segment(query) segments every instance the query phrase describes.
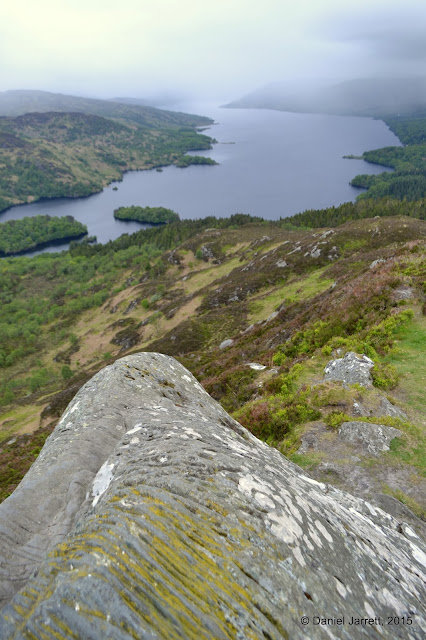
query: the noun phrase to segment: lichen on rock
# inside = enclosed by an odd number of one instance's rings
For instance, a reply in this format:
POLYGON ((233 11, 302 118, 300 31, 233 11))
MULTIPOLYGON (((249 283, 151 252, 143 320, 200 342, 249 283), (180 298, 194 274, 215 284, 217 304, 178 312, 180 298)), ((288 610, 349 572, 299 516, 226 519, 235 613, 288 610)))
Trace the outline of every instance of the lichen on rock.
POLYGON ((360 421, 348 421, 343 422, 339 430, 339 437, 347 442, 358 446, 363 453, 367 453, 373 456, 377 456, 382 452, 389 451, 391 441, 395 438, 403 436, 401 431, 395 428, 379 424, 360 421))
POLYGON ((0 595, 3 607, 0 617, 0 638, 12 638, 159 639, 246 639, 365 638, 373 627, 349 626, 351 616, 365 619, 380 618, 386 623, 377 630, 383 638, 423 638, 426 548, 411 528, 367 502, 310 478, 278 452, 256 439, 211 399, 192 375, 172 358, 149 352, 123 358, 94 376, 77 394, 18 490, 0 506, 0 595), (312 623, 314 616, 345 617, 345 625, 327 628, 312 623), (412 617, 412 625, 386 626, 387 617, 412 617), (301 616, 309 616, 310 626, 302 626, 301 616))
POLYGON ((328 363, 324 370, 324 380, 338 380, 343 382, 348 385, 356 383, 366 387, 372 387, 372 379, 370 371, 375 364, 371 359, 364 355, 359 356, 353 352, 349 352, 342 358, 333 360, 328 363))

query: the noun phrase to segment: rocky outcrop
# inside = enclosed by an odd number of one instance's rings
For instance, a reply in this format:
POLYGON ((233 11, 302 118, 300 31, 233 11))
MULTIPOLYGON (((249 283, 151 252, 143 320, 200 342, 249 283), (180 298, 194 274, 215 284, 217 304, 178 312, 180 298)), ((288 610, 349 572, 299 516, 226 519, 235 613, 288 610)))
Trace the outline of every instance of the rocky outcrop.
POLYGON ((407 420, 407 414, 401 409, 390 402, 385 396, 380 399, 380 405, 376 413, 378 416, 382 417, 386 416, 396 418, 403 420, 407 420))
POLYGON ((389 451, 391 441, 395 438, 402 436, 402 432, 396 428, 367 422, 356 421, 343 422, 339 430, 339 434, 341 439, 349 443, 357 445, 361 449, 363 453, 367 453, 373 456, 377 456, 384 451, 389 451))
POLYGON ((170 357, 146 353, 123 358, 99 373, 82 388, 68 408, 35 463, 16 491, 0 507, 0 564, 2 611, 0 615, 0 638, 86 638, 202 639, 365 638, 376 634, 384 638, 422 639, 426 623, 423 607, 426 597, 424 581, 425 547, 410 527, 366 502, 306 476, 276 450, 260 442, 226 414, 183 367, 170 357))
POLYGON ((349 352, 342 358, 330 361, 326 366, 324 370, 324 380, 336 380, 341 381, 349 385, 357 383, 368 388, 372 386, 372 379, 370 371, 374 364, 372 360, 365 355, 359 356, 353 352, 349 352))

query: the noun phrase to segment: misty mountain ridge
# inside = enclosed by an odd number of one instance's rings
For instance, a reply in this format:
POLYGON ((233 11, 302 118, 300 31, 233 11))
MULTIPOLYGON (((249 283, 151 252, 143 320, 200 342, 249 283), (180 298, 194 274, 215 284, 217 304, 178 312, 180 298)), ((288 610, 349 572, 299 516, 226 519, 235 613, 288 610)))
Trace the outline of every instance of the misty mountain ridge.
MULTIPOLYGON (((17 116, 32 112, 75 112, 86 113, 103 117, 134 122, 140 125, 154 127, 161 125, 191 125, 193 118, 189 115, 176 112, 166 111, 144 104, 137 99, 125 98, 126 104, 109 100, 83 97, 37 90, 9 90, 0 93, 0 116, 17 116)), ((200 124, 210 123, 210 119, 206 118, 200 120, 200 124)))
POLYGON ((229 103, 223 106, 233 108, 267 108, 286 111, 310 113, 325 113, 339 115, 345 115, 379 117, 391 115, 418 115, 426 112, 426 78, 366 78, 345 81, 337 84, 312 88, 290 89, 287 83, 275 83, 256 90, 249 94, 229 103))
POLYGON ((129 96, 121 97, 114 97, 108 100, 111 102, 119 103, 129 105, 146 106, 160 108, 164 106, 173 105, 182 101, 182 96, 164 92, 163 93, 159 93, 143 98, 138 98, 129 96))

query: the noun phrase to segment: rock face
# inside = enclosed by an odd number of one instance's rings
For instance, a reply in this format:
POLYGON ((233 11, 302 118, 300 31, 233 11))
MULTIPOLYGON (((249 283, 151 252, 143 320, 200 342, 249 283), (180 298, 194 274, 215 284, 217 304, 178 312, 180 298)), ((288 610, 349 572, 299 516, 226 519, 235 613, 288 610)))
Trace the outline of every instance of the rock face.
POLYGON ((78 392, 21 485, 0 507, 0 567, 1 589, 0 638, 5 639, 102 638, 121 639, 237 639, 368 638, 377 632, 383 638, 423 639, 426 626, 424 571, 426 557, 424 544, 407 525, 360 499, 309 478, 274 449, 258 441, 228 415, 181 365, 168 356, 146 353, 123 358, 96 375, 78 392), (388 620, 409 616, 410 623, 388 624, 388 620), (320 624, 322 618, 330 618, 328 625, 320 624), (351 625, 352 617, 363 622, 351 625))
POLYGON ((343 358, 337 359, 329 362, 324 369, 324 380, 337 380, 342 381, 347 384, 353 384, 357 383, 368 388, 372 386, 372 380, 370 370, 374 365, 373 361, 365 355, 359 356, 353 352, 348 352, 343 358))
POLYGON ((382 397, 380 402, 380 406, 377 415, 382 416, 388 416, 401 419, 403 420, 407 420, 407 416, 405 412, 391 403, 386 397, 382 397))
POLYGON ((358 421, 343 422, 339 430, 340 437, 347 442, 358 445, 364 452, 377 457, 381 452, 390 450, 390 443, 394 438, 402 436, 402 432, 395 428, 373 423, 358 421))

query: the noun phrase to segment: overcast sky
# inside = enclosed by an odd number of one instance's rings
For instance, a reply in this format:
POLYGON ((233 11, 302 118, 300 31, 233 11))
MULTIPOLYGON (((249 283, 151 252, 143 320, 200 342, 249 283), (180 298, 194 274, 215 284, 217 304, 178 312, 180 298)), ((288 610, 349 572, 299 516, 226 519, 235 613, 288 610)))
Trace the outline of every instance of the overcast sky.
POLYGON ((0 90, 27 88, 103 97, 122 96, 144 97, 158 91, 180 91, 195 98, 232 99, 271 82, 315 77, 334 80, 375 75, 426 75, 426 0, 123 0, 0 0, 0 90))

